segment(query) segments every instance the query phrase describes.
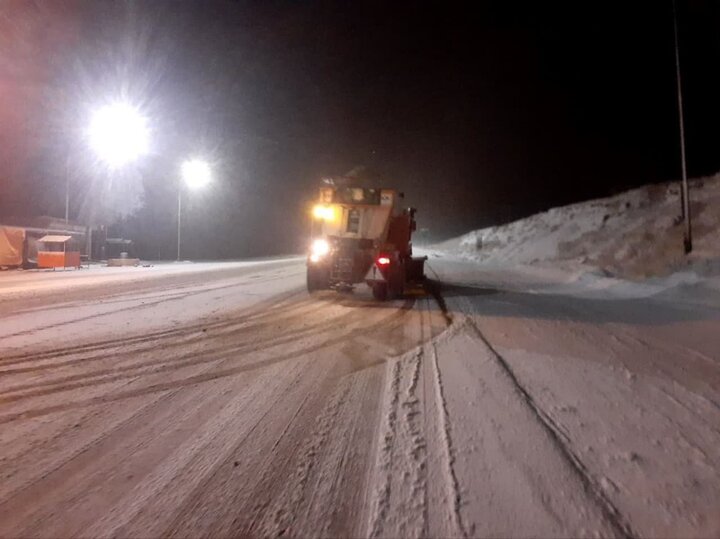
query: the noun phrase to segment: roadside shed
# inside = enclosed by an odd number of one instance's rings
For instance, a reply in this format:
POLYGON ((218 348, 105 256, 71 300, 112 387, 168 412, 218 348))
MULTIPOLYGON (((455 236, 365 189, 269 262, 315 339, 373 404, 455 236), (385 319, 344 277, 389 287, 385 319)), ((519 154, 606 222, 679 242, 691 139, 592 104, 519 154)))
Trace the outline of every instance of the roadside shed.
POLYGON ((37 241, 42 246, 38 249, 37 262, 37 268, 62 268, 73 267, 78 268, 81 266, 80 259, 80 252, 73 240, 72 236, 62 235, 45 235, 37 241))

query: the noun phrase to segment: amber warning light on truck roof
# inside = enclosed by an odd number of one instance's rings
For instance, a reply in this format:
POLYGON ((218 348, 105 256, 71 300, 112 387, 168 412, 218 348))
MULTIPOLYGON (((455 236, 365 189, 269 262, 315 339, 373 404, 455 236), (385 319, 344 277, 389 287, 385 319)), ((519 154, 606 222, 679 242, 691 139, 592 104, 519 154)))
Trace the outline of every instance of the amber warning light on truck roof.
POLYGON ((327 204, 332 203, 333 199, 333 188, 321 188, 320 191, 320 201, 325 204, 327 204))

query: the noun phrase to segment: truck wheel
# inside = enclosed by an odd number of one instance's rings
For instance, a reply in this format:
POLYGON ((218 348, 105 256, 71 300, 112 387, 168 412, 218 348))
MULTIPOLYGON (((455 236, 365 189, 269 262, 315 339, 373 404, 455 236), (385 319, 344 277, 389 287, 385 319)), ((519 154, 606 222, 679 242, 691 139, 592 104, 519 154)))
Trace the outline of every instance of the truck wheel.
POLYGON ((394 299, 399 298, 403 296, 405 286, 404 271, 404 264, 398 267, 391 273, 388 284, 388 288, 389 296, 394 299))
POLYGON ((403 287, 399 285, 395 285, 389 288, 388 295, 391 299, 395 299, 402 298, 403 296, 404 291, 404 287, 403 287))
POLYGON ((382 283, 377 283, 373 284, 372 289, 373 297, 380 301, 385 301, 388 296, 388 287, 386 283, 380 282, 382 283))
POLYGON ((313 267, 307 267, 307 288, 309 292, 315 291, 329 288, 329 281, 327 272, 322 269, 313 267))

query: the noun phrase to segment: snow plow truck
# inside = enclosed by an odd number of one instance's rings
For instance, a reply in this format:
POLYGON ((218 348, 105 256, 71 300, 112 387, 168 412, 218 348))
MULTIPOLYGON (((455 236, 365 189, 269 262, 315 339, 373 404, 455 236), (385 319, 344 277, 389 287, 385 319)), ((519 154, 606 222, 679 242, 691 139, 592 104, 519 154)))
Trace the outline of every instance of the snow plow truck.
POLYGON ((309 291, 325 289, 347 290, 364 281, 371 289, 374 297, 379 301, 402 296, 408 285, 424 282, 424 263, 427 257, 413 257, 411 237, 416 228, 415 208, 403 208, 401 204, 404 195, 393 189, 359 187, 328 179, 319 191, 319 198, 312 210, 311 240, 307 257, 307 287, 309 291))

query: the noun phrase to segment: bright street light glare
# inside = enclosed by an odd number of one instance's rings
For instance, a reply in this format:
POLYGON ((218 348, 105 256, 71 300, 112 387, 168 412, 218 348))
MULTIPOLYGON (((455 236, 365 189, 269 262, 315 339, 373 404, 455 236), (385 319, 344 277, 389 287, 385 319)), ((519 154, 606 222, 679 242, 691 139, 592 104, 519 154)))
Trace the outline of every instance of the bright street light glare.
POLYGON ((182 176, 185 183, 190 189, 196 189, 201 188, 210 182, 211 176, 210 167, 207 162, 195 159, 184 162, 182 166, 182 176))
POLYGON ((115 103, 99 109, 94 115, 90 124, 89 133, 90 144, 100 158, 111 167, 119 167, 147 153, 148 149, 149 137, 146 118, 141 115, 134 107, 125 103, 115 103))

